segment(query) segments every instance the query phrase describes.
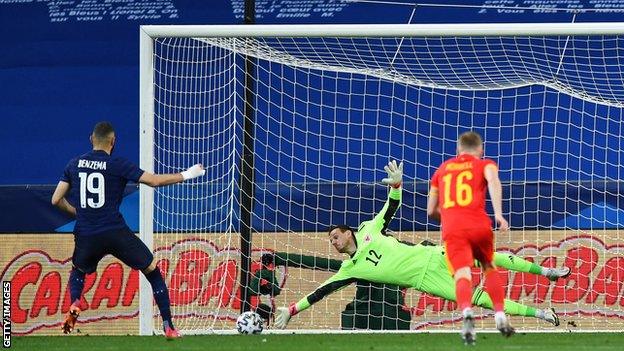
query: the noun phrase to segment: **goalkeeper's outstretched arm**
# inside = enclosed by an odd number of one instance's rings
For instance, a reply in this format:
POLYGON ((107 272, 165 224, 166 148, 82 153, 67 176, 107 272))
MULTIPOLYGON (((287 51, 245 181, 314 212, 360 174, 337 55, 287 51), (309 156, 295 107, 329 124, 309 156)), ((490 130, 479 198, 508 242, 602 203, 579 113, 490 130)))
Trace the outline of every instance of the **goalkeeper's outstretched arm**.
POLYGON ((389 224, 401 203, 402 192, 401 192, 403 169, 403 162, 398 164, 393 160, 387 164, 384 168, 388 175, 387 178, 382 179, 382 183, 389 185, 390 187, 387 201, 381 211, 369 222, 364 222, 359 226, 358 231, 362 229, 362 227, 371 223, 371 222, 382 235, 386 235, 386 231, 389 224))
POLYGON ((315 303, 321 300, 326 296, 356 281, 356 279, 352 277, 340 270, 334 275, 313 292, 308 295, 297 302, 292 304, 288 307, 279 307, 276 312, 274 326, 277 328, 281 329, 285 328, 290 321, 291 317, 308 308, 315 303))

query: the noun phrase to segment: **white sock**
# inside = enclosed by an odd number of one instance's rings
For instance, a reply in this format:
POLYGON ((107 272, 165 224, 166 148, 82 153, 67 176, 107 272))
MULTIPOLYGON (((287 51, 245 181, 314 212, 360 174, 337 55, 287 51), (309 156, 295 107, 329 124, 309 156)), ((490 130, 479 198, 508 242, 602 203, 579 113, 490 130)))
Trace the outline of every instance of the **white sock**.
POLYGON ((541 319, 545 319, 545 314, 543 310, 541 309, 536 309, 535 316, 537 318, 541 319))
POLYGON ((507 318, 504 312, 503 311, 500 311, 496 312, 494 317, 495 319, 496 325, 499 326, 506 323, 507 318))

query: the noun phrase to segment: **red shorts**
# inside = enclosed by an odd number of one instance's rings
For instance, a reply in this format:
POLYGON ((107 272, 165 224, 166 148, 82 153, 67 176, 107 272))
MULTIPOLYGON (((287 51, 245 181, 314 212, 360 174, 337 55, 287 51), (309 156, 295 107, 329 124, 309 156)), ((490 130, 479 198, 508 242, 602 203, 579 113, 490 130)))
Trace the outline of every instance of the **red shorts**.
POLYGON ((462 230, 448 233, 444 233, 444 242, 448 267, 452 275, 457 270, 463 267, 473 267, 475 259, 483 264, 492 262, 494 252, 493 231, 489 228, 480 229, 462 230))

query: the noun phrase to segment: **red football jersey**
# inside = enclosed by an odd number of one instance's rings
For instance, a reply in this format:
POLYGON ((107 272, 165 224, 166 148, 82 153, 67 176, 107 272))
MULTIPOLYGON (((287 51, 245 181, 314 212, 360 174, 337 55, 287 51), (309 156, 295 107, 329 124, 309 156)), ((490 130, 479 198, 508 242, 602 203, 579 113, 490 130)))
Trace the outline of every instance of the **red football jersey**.
POLYGON ((432 177, 431 182, 431 191, 438 191, 438 201, 441 219, 443 238, 444 234, 458 230, 484 228, 491 228, 492 223, 485 210, 485 199, 487 187, 487 182, 484 176, 484 171, 487 166, 496 167, 496 163, 489 159, 480 159, 468 154, 463 154, 455 158, 450 159, 441 164, 432 177))

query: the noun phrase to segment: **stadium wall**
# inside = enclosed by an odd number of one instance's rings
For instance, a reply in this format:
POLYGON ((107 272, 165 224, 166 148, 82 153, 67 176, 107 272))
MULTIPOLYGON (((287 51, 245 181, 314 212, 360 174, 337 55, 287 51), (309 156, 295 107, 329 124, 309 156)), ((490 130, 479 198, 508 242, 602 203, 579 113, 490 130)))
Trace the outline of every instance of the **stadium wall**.
MULTIPOLYGON (((368 219, 381 209, 387 195, 387 188, 379 184, 335 183, 329 184, 298 184, 292 187, 281 184, 258 184, 252 227, 259 232, 278 232, 287 228, 293 231, 324 231, 330 224, 345 223, 354 226, 368 219), (305 210, 311 203, 317 207, 316 211, 305 210), (290 218, 289 214, 299 214, 290 218)), ((511 227, 529 229, 619 229, 624 221, 624 212, 621 208, 624 183, 617 181, 591 182, 571 181, 565 184, 534 182, 505 184, 503 190, 506 198, 503 202, 503 211, 508 214, 511 227)), ((69 233, 73 231, 74 220, 53 207, 50 202, 54 186, 24 186, 0 191, 0 211, 3 215, 0 225, 0 233, 69 233)), ((438 226, 429 222, 425 210, 429 182, 423 181, 417 183, 406 181, 404 185, 403 203, 389 228, 396 230, 435 230, 438 226)), ((137 185, 127 185, 120 211, 133 231, 138 232, 139 197, 137 185)), ((172 222, 180 224, 180 229, 196 227, 196 216, 187 217, 185 213, 176 213, 169 218, 172 222)), ((159 224, 155 224, 155 231, 166 231, 159 224)), ((224 208, 222 204, 214 204, 214 209, 224 208)), ((226 231, 227 222, 219 230, 226 231)))

